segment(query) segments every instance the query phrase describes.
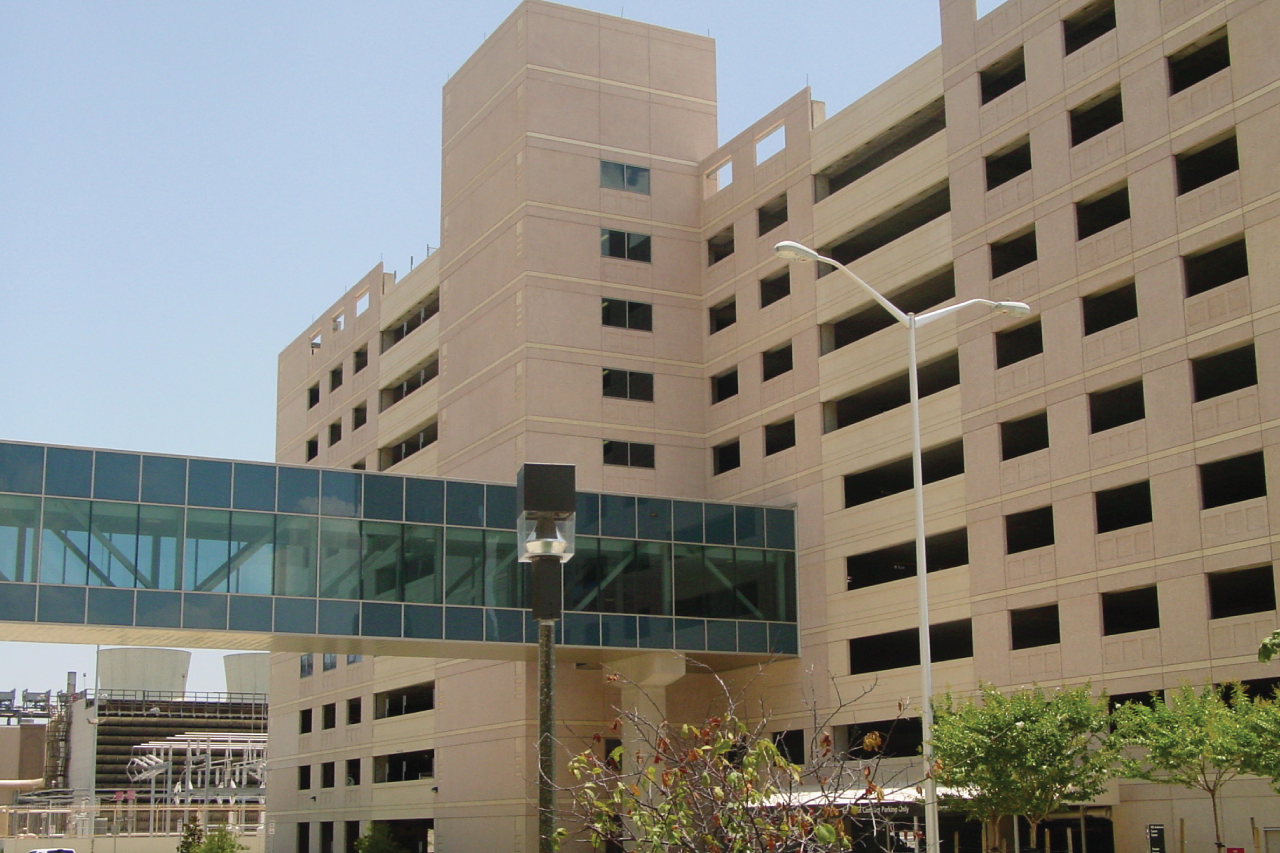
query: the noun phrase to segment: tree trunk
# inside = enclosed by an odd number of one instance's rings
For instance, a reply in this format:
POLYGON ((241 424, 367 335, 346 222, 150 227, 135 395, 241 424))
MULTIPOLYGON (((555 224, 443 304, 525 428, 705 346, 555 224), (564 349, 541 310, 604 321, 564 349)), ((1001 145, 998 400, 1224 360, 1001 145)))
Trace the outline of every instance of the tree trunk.
POLYGON ((1215 834, 1215 849, 1221 851, 1224 846, 1221 840, 1220 819, 1217 798, 1217 789, 1213 789, 1208 792, 1211 799, 1212 810, 1215 834))

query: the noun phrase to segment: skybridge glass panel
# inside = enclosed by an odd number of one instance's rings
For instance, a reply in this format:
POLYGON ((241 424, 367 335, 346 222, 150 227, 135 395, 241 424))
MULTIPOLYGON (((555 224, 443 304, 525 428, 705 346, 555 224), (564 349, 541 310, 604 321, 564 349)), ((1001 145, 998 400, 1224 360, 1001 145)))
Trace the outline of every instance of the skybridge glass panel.
POLYGON ((0 580, 21 582, 37 580, 34 573, 34 561, 39 533, 40 501, 38 497, 0 494, 0 580))
POLYGON ((129 503, 112 503, 96 501, 91 504, 90 536, 88 544, 89 586, 132 587, 136 586, 137 576, 138 530, 138 505, 129 503))

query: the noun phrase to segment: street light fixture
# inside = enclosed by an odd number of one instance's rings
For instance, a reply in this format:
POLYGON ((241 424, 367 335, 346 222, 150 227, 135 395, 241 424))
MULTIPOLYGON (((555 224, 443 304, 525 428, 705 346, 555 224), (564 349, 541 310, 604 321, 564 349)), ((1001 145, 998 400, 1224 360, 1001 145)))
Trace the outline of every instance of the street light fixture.
POLYGON ((908 330, 909 382, 912 432, 912 456, 915 527, 919 652, 921 663, 921 714, 925 776, 925 834, 928 853, 938 853, 940 837, 936 782, 932 772, 932 682, 924 518, 916 331, 920 327, 972 305, 985 305, 994 312, 1016 317, 1028 316, 1031 309, 1026 303, 1005 301, 999 302, 978 298, 920 314, 904 312, 841 263, 797 242, 783 241, 775 245, 775 254, 785 260, 799 262, 821 262, 838 269, 865 291, 908 330))
POLYGON ((538 623, 539 751, 538 812, 539 853, 552 853, 554 846, 555 769, 554 765, 555 675, 555 625, 563 610, 562 564, 574 554, 576 498, 574 465, 526 463, 517 474, 517 520, 518 560, 531 564, 530 580, 532 615, 538 623))

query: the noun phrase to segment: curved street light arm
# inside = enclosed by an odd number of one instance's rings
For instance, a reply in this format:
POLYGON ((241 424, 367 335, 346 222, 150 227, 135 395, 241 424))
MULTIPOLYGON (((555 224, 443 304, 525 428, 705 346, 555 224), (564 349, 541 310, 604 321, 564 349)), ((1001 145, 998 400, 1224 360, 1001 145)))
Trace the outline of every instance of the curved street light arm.
POLYGON ((1030 307, 1024 303, 1016 302, 997 302, 981 298, 975 298, 960 303, 915 316, 915 325, 919 327, 956 312, 971 305, 985 305, 995 310, 996 312, 1018 317, 1025 316, 1030 313, 1030 307))
POLYGON ((904 325, 909 325, 908 316, 884 296, 864 281, 845 265, 834 259, 819 254, 810 248, 791 241, 785 241, 775 246, 775 253, 788 260, 803 261, 818 261, 832 266, 840 270, 859 285, 893 316, 896 320, 904 325))

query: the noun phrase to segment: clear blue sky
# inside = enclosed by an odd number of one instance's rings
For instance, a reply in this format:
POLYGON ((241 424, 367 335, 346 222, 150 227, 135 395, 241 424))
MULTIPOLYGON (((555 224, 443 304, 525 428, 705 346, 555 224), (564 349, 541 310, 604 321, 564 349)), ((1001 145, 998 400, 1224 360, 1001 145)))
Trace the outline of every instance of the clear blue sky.
MULTIPOLYGON (((0 3, 0 352, 7 368, 0 382, 0 438, 269 461, 273 457, 276 355, 314 317, 380 260, 402 273, 438 242, 440 86, 516 6, 514 0, 340 2, 289 0, 262 3, 6 0, 0 3)), ((585 8, 717 38, 721 140, 730 137, 808 84, 833 113, 938 45, 938 0, 630 0, 582 0, 585 8)), ((89 672, 93 648, 14 645, 0 665, 0 689, 60 687, 67 669, 89 672)), ((195 666, 192 689, 222 690, 221 666, 195 666)))

